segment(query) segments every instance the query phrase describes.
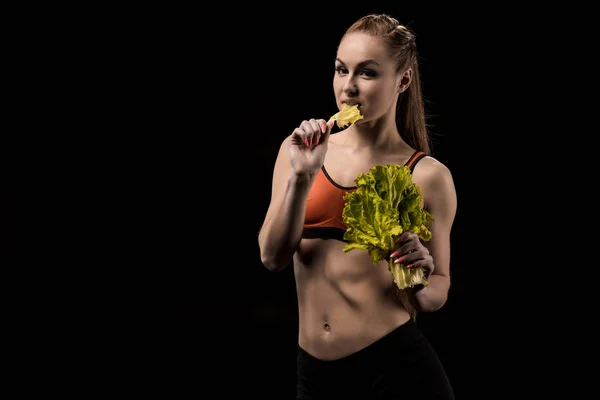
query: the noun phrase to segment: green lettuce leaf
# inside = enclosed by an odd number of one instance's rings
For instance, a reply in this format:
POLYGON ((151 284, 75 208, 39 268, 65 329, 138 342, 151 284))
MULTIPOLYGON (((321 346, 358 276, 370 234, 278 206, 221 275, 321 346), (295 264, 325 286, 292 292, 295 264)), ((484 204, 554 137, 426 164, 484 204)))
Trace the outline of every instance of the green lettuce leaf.
MULTIPOLYGON (((366 174, 360 174, 355 181, 358 189, 345 195, 344 200, 346 201, 342 216, 347 226, 344 237, 347 242, 343 252, 359 249, 367 250, 374 265, 385 258, 396 248, 395 240, 405 231, 415 232, 421 239, 427 241, 431 239, 430 223, 433 219, 432 215, 421 207, 422 195, 419 187, 413 182, 410 170, 407 166, 393 165, 376 165, 366 174)), ((393 274, 396 285, 402 289, 420 284, 427 285, 422 268, 415 268, 407 269, 403 264, 395 264, 391 258, 388 262, 390 272, 393 274)))

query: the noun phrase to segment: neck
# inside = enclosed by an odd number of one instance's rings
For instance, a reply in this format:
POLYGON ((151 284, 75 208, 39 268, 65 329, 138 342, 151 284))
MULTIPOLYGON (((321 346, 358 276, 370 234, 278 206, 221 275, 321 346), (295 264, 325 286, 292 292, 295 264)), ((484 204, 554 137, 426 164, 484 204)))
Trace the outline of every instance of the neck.
POLYGON ((398 131, 394 119, 389 116, 377 120, 365 122, 361 122, 353 125, 347 129, 347 143, 358 149, 370 149, 374 151, 389 151, 405 144, 398 131))

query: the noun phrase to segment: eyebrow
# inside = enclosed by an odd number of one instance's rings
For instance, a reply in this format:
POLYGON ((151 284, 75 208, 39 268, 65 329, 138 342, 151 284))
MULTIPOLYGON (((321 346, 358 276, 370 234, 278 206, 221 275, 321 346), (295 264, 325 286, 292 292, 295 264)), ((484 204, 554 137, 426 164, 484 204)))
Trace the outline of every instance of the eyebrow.
MULTIPOLYGON (((380 66, 380 64, 376 62, 376 61, 372 59, 368 59, 368 60, 363 61, 358 64, 358 67, 363 67, 369 64, 374 64, 378 66, 380 66)), ((345 63, 341 60, 338 58, 335 60, 345 65, 345 63)))

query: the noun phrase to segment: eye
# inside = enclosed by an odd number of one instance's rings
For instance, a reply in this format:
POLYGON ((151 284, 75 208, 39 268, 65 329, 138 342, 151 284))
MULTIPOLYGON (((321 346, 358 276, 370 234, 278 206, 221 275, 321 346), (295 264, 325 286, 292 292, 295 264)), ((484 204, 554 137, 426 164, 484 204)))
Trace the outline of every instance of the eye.
MULTIPOLYGON (((368 78, 373 78, 377 76, 377 72, 371 69, 366 68, 359 71, 359 75, 362 75, 368 78)), ((343 75, 348 74, 348 70, 343 66, 336 66, 335 68, 335 72, 340 75, 343 75)))
POLYGON ((372 78, 377 76, 377 75, 376 71, 369 69, 363 69, 361 72, 361 74, 363 74, 367 76, 368 77, 372 78))

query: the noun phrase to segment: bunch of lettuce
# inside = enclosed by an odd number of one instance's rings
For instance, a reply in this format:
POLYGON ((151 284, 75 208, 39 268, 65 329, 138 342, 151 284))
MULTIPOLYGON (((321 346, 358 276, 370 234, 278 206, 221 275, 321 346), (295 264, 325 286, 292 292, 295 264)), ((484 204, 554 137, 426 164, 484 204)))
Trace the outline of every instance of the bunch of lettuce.
POLYGON ((399 246, 394 242, 404 231, 412 231, 425 241, 431 240, 430 224, 433 219, 432 215, 421 207, 422 195, 419 187, 413 182, 410 170, 407 166, 395 165, 376 165, 366 174, 360 174, 355 181, 357 187, 355 191, 347 193, 343 198, 346 202, 343 212, 343 219, 347 227, 343 238, 347 241, 344 252, 359 249, 367 250, 374 264, 388 257, 388 268, 394 277, 394 281, 399 288, 403 289, 417 285, 427 285, 423 268, 407 268, 402 264, 395 264, 389 256, 399 246))

